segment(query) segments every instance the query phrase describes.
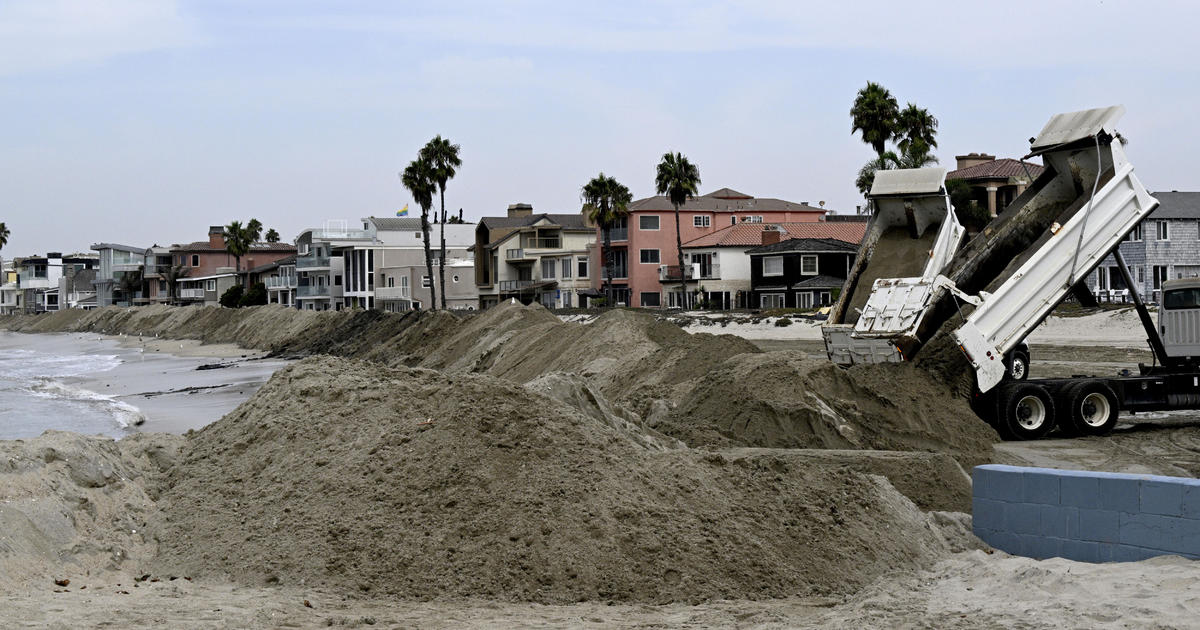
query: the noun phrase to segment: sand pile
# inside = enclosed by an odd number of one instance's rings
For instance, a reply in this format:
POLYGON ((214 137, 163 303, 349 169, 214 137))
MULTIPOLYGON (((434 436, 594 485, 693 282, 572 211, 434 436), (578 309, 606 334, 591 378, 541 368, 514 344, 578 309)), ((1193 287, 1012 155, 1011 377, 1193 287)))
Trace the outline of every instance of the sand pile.
POLYGON ((844 369, 793 351, 738 355, 712 369, 670 415, 655 427, 694 446, 750 446, 784 448, 860 449, 934 451, 950 454, 965 466, 990 461, 992 445, 999 437, 973 415, 966 402, 930 380, 928 374, 908 364, 867 365, 844 369))
POLYGON ((881 478, 828 466, 769 455, 734 458, 669 448, 629 426, 602 421, 537 392, 546 380, 527 388, 490 376, 448 374, 330 358, 311 358, 280 371, 247 404, 191 437, 185 458, 171 472, 161 503, 165 514, 158 570, 229 576, 241 582, 325 585, 369 594, 424 599, 472 597, 556 603, 582 600, 695 601, 712 598, 763 598, 853 590, 886 570, 924 565, 950 548, 928 517, 881 478))
POLYGON ((0 584, 9 589, 33 583, 43 588, 50 586, 50 577, 73 579, 79 585, 79 577, 104 571, 142 572, 155 551, 153 528, 157 512, 152 488, 154 479, 173 464, 184 439, 177 436, 141 434, 117 442, 111 439, 52 431, 30 440, 0 441, 0 584))

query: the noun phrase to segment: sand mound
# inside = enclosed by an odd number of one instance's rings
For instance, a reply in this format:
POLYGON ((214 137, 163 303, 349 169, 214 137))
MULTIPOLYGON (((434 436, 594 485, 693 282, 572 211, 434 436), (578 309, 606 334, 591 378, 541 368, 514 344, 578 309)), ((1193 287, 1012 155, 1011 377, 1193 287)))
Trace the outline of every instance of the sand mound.
POLYGON ((184 438, 176 436, 141 434, 117 442, 111 439, 51 431, 31 440, 0 441, 0 585, 11 588, 34 581, 43 588, 51 585, 51 578, 72 578, 98 571, 140 571, 154 554, 153 525, 157 517, 153 491, 146 490, 147 482, 173 464, 184 438))
POLYGON ((930 380, 926 373, 908 364, 869 365, 845 369, 791 351, 737 355, 710 371, 668 418, 655 428, 694 446, 749 446, 786 448, 863 449, 945 452, 967 466, 990 460, 992 444, 999 439, 992 430, 976 418, 964 401, 930 380))
POLYGON ((635 425, 606 422, 538 392, 545 380, 528 389, 489 376, 455 375, 329 358, 311 358, 280 371, 247 404, 191 437, 185 458, 171 472, 163 500, 160 570, 227 575, 246 583, 305 583, 423 600, 468 597, 547 602, 587 600, 692 601, 713 598, 761 598, 849 591, 890 569, 921 566, 949 547, 918 509, 880 477, 769 455, 734 459, 679 449, 647 448, 635 425))

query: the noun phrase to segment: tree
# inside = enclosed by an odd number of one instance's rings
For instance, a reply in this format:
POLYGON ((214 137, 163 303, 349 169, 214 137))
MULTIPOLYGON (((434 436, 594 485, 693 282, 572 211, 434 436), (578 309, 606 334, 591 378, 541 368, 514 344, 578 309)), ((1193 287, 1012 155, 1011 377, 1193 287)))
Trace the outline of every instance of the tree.
POLYGON ((0 221, 0 249, 7 245, 8 240, 10 236, 10 231, 4 223, 0 221))
POLYGON ((168 295, 170 300, 174 301, 176 297, 177 287, 178 280, 188 275, 190 268, 182 264, 171 265, 166 274, 166 279, 168 283, 168 295))
POLYGON ((850 113, 852 120, 852 133, 861 132, 863 141, 871 146, 876 152, 881 158, 886 150, 886 142, 894 136, 897 127, 898 109, 897 101, 885 87, 873 82, 869 82, 857 94, 850 113))
POLYGON ((242 294, 238 302, 238 306, 241 307, 264 305, 268 303, 268 297, 266 287, 262 282, 254 284, 242 294))
POLYGON ((262 223, 257 218, 251 218, 245 228, 245 234, 248 243, 252 244, 260 241, 263 227, 262 223))
POLYGON ((413 196, 414 200, 422 209, 421 224, 422 229, 427 273, 430 279, 430 288, 431 292, 430 309, 437 310, 437 287, 433 280, 430 241, 429 211, 432 206, 433 195, 436 190, 436 184, 433 178, 434 173, 430 163, 419 157, 406 167, 400 176, 403 184, 413 196))
POLYGON ((245 288, 240 284, 234 284, 227 289, 219 298, 219 304, 224 307, 229 308, 238 308, 245 288))
POLYGON ((937 148, 936 136, 938 124, 937 119, 925 109, 917 107, 914 103, 908 103, 904 109, 900 111, 897 117, 896 134, 896 144, 902 154, 917 155, 924 155, 937 148))
POLYGON ((452 143, 447 139, 443 139, 439 134, 422 148, 419 153, 419 157, 425 160, 430 164, 432 171, 432 178, 439 188, 441 206, 440 217, 440 246, 439 269, 441 292, 441 308, 446 309, 445 272, 445 243, 444 228, 447 221, 445 206, 445 191, 447 181, 456 175, 456 168, 461 166, 461 161, 459 155, 460 146, 452 143))
POLYGON ((886 151, 878 157, 870 160, 861 168, 856 179, 855 184, 861 193, 865 195, 870 191, 877 171, 882 170, 922 168, 938 162, 938 158, 926 152, 918 153, 912 151, 919 149, 919 145, 910 145, 910 151, 899 155, 891 151, 886 151))
POLYGON ((265 238, 268 243, 278 243, 280 240, 280 235, 276 230, 272 228, 266 232, 265 238))
POLYGON ((119 281, 119 287, 124 299, 132 305, 136 292, 142 288, 143 278, 142 270, 132 271, 123 272, 119 281))
POLYGON ((613 262, 611 246, 611 226, 620 218, 628 215, 628 205, 632 200, 632 195, 628 188, 613 178, 606 176, 602 172, 596 177, 591 179, 580 191, 590 220, 601 228, 604 240, 603 251, 605 266, 605 275, 603 283, 604 294, 608 297, 611 287, 611 280, 613 269, 613 262))
POLYGON ((249 237, 251 233, 241 222, 235 220, 225 227, 225 232, 223 237, 227 252, 235 257, 235 272, 240 273, 240 258, 248 252, 251 241, 249 237))
POLYGON ((657 167, 656 180, 656 193, 667 195, 674 209, 677 246, 677 259, 680 276, 680 301, 686 300, 686 273, 684 272, 679 209, 688 199, 696 195, 701 181, 698 168, 679 152, 664 154, 657 167))

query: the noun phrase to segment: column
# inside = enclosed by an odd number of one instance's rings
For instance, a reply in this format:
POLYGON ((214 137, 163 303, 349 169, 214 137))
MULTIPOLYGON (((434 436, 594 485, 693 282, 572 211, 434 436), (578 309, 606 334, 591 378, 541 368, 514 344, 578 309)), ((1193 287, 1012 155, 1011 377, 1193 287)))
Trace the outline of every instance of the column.
POLYGON ((993 186, 986 187, 988 199, 988 206, 989 216, 993 218, 997 217, 997 187, 993 186))

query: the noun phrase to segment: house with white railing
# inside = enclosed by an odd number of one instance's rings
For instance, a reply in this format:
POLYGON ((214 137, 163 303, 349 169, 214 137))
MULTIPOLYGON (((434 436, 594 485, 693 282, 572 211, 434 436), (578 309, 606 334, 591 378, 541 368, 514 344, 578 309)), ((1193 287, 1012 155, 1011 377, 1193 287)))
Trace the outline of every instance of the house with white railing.
POLYGON ((112 243, 96 243, 90 248, 98 253, 99 265, 94 282, 97 307, 114 305, 121 306, 131 306, 138 303, 146 303, 143 281, 146 253, 146 248, 112 243))
POLYGON ((483 217, 476 229, 476 254, 475 283, 478 287, 480 307, 485 309, 507 299, 516 299, 523 303, 539 302, 548 308, 585 307, 588 298, 600 295, 592 288, 593 251, 595 244, 595 226, 590 224, 582 213, 568 214, 534 214, 530 204, 509 205, 507 217, 483 217))

